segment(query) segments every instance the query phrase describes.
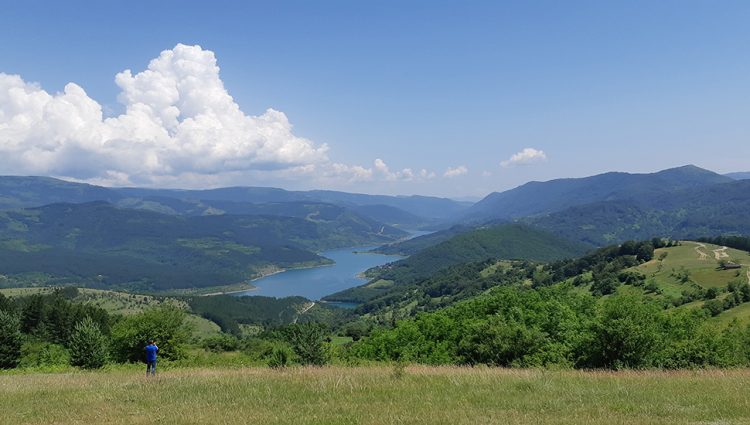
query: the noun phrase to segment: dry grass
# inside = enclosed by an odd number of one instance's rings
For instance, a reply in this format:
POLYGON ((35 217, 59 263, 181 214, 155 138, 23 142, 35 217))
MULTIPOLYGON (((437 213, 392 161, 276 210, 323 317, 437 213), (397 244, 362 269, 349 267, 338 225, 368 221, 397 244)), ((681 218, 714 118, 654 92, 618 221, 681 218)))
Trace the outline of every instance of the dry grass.
POLYGON ((125 371, 61 374, 0 374, 0 422, 4 424, 84 424, 99 423, 128 424, 164 423, 175 424, 545 424, 735 424, 750 423, 750 398, 747 393, 750 371, 603 372, 517 370, 441 367, 408 367, 401 376, 392 367, 296 368, 278 371, 261 368, 231 369, 181 369, 163 372, 155 379, 147 379, 139 373, 125 371))

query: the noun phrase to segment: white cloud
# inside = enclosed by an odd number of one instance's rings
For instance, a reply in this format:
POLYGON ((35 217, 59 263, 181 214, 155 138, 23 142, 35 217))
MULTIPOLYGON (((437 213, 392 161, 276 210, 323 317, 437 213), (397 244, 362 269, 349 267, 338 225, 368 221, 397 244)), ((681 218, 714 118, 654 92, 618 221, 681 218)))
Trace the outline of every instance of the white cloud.
MULTIPOLYGON (((146 70, 134 75, 129 69, 117 74, 115 81, 121 90, 118 99, 125 107, 125 114, 104 119, 101 105, 89 97, 81 87, 73 83, 67 84, 62 93, 50 94, 35 84, 23 81, 20 76, 0 73, 0 170, 4 173, 53 175, 103 183, 153 185, 185 180, 221 182, 238 173, 262 170, 291 170, 318 165, 335 168, 327 157, 328 147, 294 135, 289 121, 283 112, 270 109, 258 117, 244 114, 223 86, 213 52, 194 46, 178 45, 173 49, 164 51, 150 62, 146 70)), ((369 174, 360 167, 351 167, 351 174, 364 178, 369 174)))
POLYGON ((547 158, 545 153, 541 150, 539 150, 532 148, 524 148, 523 150, 513 155, 507 160, 501 162, 500 165, 503 167, 508 167, 518 165, 526 165, 546 161, 547 158))
POLYGON ((411 168, 405 168, 399 171, 391 171, 388 165, 381 159, 377 158, 374 162, 374 171, 388 181, 411 181, 415 179, 415 174, 411 168))
POLYGON ((421 169, 419 173, 419 176, 423 179, 432 179, 436 177, 436 173, 432 171, 429 171, 425 169, 421 169))
POLYGON ((491 177, 492 175, 493 174, 489 171, 485 170, 482 173, 482 177, 491 177))
POLYGON ((443 176, 449 178, 451 178, 466 174, 468 173, 468 168, 462 165, 461 166, 453 167, 449 167, 446 171, 443 176))

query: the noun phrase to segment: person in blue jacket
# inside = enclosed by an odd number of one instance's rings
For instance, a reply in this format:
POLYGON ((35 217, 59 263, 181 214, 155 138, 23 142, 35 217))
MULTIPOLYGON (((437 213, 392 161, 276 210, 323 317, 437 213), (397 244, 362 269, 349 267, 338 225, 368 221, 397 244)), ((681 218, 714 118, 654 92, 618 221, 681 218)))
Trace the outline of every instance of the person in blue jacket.
POLYGON ((157 354, 159 350, 158 346, 155 344, 154 340, 149 340, 148 344, 145 348, 146 356, 146 363, 147 365, 146 374, 148 377, 149 373, 153 376, 155 375, 157 359, 157 354))

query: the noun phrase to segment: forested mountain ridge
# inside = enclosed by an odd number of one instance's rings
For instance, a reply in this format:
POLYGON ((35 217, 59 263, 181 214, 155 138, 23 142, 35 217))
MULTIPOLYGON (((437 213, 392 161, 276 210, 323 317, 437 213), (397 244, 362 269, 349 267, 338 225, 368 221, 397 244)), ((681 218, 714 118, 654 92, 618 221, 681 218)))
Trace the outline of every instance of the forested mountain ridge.
POLYGON ((750 180, 741 180, 691 189, 680 190, 638 199, 605 201, 575 206, 549 214, 523 218, 518 220, 596 247, 631 239, 643 239, 655 236, 669 237, 675 239, 692 239, 726 234, 745 235, 750 234, 750 180))
POLYGON ((37 208, 0 212, 0 270, 6 280, 20 279, 26 283, 55 284, 76 282, 97 287, 122 287, 151 290, 215 286, 237 283, 255 277, 269 270, 329 263, 330 261, 312 252, 337 247, 383 242, 403 237, 403 232, 358 216, 345 209, 334 209, 332 215, 301 218, 266 215, 174 216, 147 211, 118 208, 104 201, 84 204, 54 204, 37 208))
POLYGON ((290 191, 278 188, 256 187, 234 187, 200 190, 157 189, 139 188, 110 188, 71 182, 45 177, 0 176, 0 210, 35 207, 56 203, 81 203, 97 201, 105 201, 124 207, 150 210, 167 214, 190 215, 247 214, 270 214, 269 209, 273 209, 273 215, 294 215, 283 207, 298 204, 327 204, 349 209, 379 222, 411 228, 433 224, 465 209, 472 204, 443 198, 423 196, 398 196, 372 195, 320 190, 306 191, 290 191), (266 208, 265 204, 274 204, 275 208, 266 208))
POLYGON ((474 229, 419 251, 407 258, 370 270, 366 274, 371 280, 368 284, 327 296, 325 300, 363 303, 382 298, 388 298, 402 293, 410 285, 423 280, 441 271, 458 265, 494 259, 548 261, 578 256, 586 250, 585 246, 564 239, 553 234, 520 224, 501 224, 474 229))
POLYGON ((561 179, 544 182, 531 182, 510 190, 498 193, 492 193, 460 215, 460 219, 465 222, 481 222, 500 219, 511 219, 551 213, 575 206, 598 202, 622 200, 657 199, 664 194, 687 189, 696 189, 721 183, 731 182, 733 179, 690 165, 648 174, 636 174, 613 172, 582 178, 561 179))

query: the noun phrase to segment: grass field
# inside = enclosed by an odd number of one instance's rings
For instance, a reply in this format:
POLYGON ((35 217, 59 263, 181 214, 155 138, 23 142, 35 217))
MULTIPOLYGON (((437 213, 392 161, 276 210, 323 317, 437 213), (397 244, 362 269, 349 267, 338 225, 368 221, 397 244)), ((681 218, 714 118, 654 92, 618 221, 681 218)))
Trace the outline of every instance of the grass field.
POLYGON ((601 424, 750 424, 750 398, 747 393, 750 377, 749 370, 689 372, 595 372, 409 367, 402 371, 384 366, 349 368, 296 368, 280 371, 263 368, 229 369, 180 369, 163 372, 155 379, 147 379, 138 371, 83 372, 68 374, 0 374, 0 407, 2 424, 80 424, 101 423, 124 424, 164 423, 173 424, 601 424))

